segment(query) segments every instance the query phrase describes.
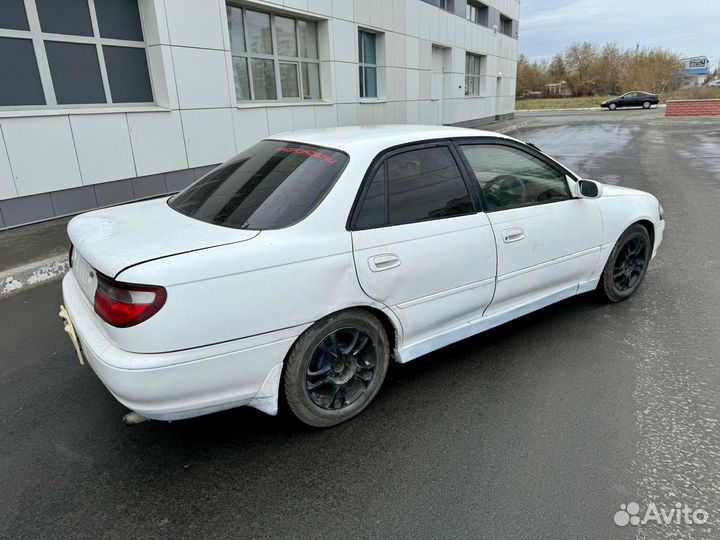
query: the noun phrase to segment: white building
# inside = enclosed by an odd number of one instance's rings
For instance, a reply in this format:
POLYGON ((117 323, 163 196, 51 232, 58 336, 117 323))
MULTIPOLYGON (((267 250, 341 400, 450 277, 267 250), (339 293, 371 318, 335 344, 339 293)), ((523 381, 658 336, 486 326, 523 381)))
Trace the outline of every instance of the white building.
POLYGON ((513 116, 520 0, 240 0, 1 0, 0 5, 0 229, 179 190, 217 164, 269 134, 306 128, 357 124, 406 123, 475 125, 513 116))

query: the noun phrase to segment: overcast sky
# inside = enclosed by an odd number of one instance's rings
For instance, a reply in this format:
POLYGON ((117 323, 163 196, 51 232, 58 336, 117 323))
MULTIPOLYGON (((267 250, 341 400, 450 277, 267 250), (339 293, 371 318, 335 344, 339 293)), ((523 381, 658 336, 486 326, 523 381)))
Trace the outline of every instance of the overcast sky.
POLYGON ((590 41, 600 45, 610 41, 617 42, 621 48, 632 48, 638 41, 641 47, 663 46, 671 49, 684 56, 709 56, 712 67, 717 67, 720 54, 720 0, 521 0, 521 8, 519 40, 520 52, 532 59, 551 57, 575 41, 590 41))

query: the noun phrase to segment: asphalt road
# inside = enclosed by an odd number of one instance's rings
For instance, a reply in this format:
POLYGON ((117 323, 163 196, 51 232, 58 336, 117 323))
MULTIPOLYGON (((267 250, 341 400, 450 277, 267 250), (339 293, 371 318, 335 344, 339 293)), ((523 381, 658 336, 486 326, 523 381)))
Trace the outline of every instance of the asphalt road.
POLYGON ((665 119, 660 111, 628 111, 611 113, 519 115, 533 121, 519 133, 587 177, 653 191, 664 203, 668 224, 665 243, 635 298, 618 305, 604 305, 589 295, 575 298, 402 366, 394 366, 374 404, 357 419, 333 429, 317 431, 246 408, 175 423, 150 422, 129 429, 119 422, 126 410, 114 400, 88 368, 79 366, 57 317, 58 281, 0 300, 0 538, 259 537, 536 538, 720 538, 720 280, 720 120, 665 119), (709 513, 707 525, 614 525, 613 514, 629 501, 671 509, 676 501, 709 513))

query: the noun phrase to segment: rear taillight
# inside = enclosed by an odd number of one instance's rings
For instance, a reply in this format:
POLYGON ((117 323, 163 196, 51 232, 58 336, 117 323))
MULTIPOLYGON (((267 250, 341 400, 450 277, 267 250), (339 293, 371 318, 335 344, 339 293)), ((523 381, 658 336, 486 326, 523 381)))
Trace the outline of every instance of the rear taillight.
POLYGON ((112 326, 124 328, 136 325, 150 318, 161 309, 167 298, 167 293, 165 288, 157 286, 141 285, 121 283, 97 273, 98 284, 94 300, 94 310, 103 320, 112 326))

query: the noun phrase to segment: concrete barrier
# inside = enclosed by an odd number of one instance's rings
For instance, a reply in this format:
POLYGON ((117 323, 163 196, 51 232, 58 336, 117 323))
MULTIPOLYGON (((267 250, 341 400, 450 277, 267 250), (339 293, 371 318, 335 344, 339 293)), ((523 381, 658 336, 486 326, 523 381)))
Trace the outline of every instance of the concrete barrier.
POLYGON ((720 99, 699 99, 695 100, 668 100, 665 115, 668 116, 711 116, 720 115, 720 99))

